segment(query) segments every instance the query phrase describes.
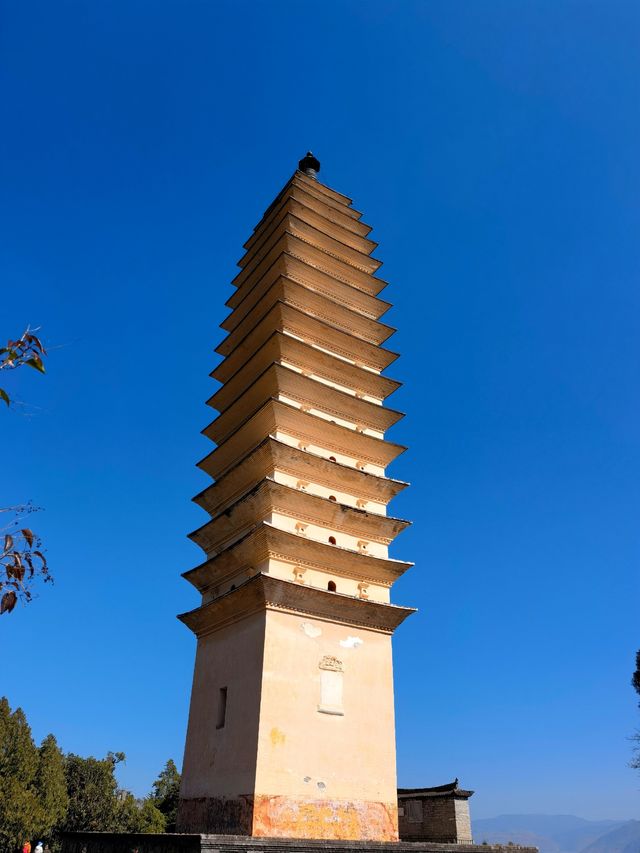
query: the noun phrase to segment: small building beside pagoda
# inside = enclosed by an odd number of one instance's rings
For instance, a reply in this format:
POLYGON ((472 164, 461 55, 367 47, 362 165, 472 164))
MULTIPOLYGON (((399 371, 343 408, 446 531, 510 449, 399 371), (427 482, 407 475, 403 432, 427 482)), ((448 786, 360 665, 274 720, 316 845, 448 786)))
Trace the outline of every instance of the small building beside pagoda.
POLYGON ((472 838, 469 805, 469 798, 473 795, 474 791, 461 789, 457 778, 451 783, 435 787, 421 788, 398 788, 398 809, 399 833, 401 841, 424 841, 457 844, 472 844, 472 838))

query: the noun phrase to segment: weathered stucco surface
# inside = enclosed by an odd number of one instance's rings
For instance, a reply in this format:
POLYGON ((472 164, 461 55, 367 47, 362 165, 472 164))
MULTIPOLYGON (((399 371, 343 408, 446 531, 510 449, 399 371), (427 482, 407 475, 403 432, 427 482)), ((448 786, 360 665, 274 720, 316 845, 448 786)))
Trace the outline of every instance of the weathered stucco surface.
POLYGON ((267 611, 255 792, 258 797, 275 797, 310 802, 323 798, 330 802, 393 804, 397 802, 391 637, 387 634, 279 611, 267 611), (321 713, 323 664, 324 658, 337 658, 342 672, 342 714, 321 713))
POLYGON ((193 689, 178 826, 180 831, 313 838, 391 840, 398 839, 391 639, 388 634, 277 610, 254 614, 199 640, 193 689), (228 699, 224 726, 216 729, 216 705, 221 687, 226 687, 228 699))
POLYGON ((248 617, 198 641, 182 779, 181 798, 187 800, 200 800, 218 797, 230 800, 254 795, 264 636, 265 613, 261 612, 248 617), (225 727, 216 729, 216 712, 221 687, 228 687, 225 727))
POLYGON ((305 800, 275 796, 259 796, 255 798, 247 796, 233 799, 220 797, 187 799, 181 802, 179 831, 184 832, 207 832, 225 835, 249 835, 272 838, 316 838, 321 839, 394 841, 398 839, 397 810, 394 804, 324 799, 305 800))
POLYGON ((181 799, 179 807, 177 831, 183 833, 194 833, 207 832, 225 835, 251 835, 253 831, 253 798, 248 796, 234 798, 218 797, 205 797, 186 799, 181 799))
POLYGON ((394 803, 390 804, 326 799, 310 800, 300 800, 278 796, 272 797, 258 796, 254 802, 253 836, 292 838, 314 838, 348 840, 396 841, 398 837, 397 822, 397 809, 394 803))

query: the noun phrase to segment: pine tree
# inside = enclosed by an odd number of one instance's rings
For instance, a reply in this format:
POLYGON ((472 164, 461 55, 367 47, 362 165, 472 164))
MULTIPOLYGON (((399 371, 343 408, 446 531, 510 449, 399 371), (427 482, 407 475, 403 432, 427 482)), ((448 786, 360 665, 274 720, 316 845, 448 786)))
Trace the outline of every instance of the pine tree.
POLYGON ((53 828, 61 823, 66 815, 68 804, 68 798, 65 774, 64 757, 53 735, 49 734, 43 741, 39 749, 39 755, 38 768, 34 783, 34 788, 43 810, 44 818, 43 825, 38 828, 38 834, 44 837, 49 837, 53 828))
POLYGON ((181 776, 173 760, 169 759, 153 785, 152 799, 155 805, 166 818, 166 832, 176 832, 176 822, 181 776))
POLYGON ((35 788, 35 780, 37 773, 39 756, 23 711, 19 708, 12 713, 7 699, 3 697, 0 701, 0 850, 10 850, 16 848, 33 835, 45 821, 44 809, 40 803, 35 788))
POLYGON ((109 753, 105 759, 85 758, 71 754, 64 757, 53 735, 48 735, 37 749, 23 711, 19 708, 13 713, 6 698, 0 698, 0 852, 19 849, 25 840, 42 839, 54 843, 59 831, 83 831, 160 833, 165 831, 167 820, 164 808, 174 822, 180 776, 173 762, 168 762, 154 786, 154 794, 141 801, 128 792, 118 789, 114 768, 125 758, 123 753, 109 753))

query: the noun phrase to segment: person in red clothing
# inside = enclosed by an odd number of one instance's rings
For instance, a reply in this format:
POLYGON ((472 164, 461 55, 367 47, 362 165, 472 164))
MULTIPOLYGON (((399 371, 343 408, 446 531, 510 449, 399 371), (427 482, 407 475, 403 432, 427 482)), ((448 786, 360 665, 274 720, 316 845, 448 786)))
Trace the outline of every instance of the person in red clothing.
POLYGON ((27 839, 24 844, 22 848, 22 853, 31 853, 31 845, 29 841, 27 839))

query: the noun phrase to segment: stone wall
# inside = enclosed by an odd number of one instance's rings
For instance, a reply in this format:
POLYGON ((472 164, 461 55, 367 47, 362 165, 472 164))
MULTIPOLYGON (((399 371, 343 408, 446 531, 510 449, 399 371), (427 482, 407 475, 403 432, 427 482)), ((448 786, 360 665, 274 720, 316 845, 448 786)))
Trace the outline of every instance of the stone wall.
POLYGON ((413 799, 402 799, 400 808, 404 813, 399 815, 399 826, 400 838, 404 841, 425 841, 452 844, 460 843, 465 844, 472 844, 470 816, 468 800, 452 796, 430 797, 417 797, 413 799))
POLYGON ((531 847, 460 844, 449 844, 420 841, 408 842, 374 842, 257 838, 239 836, 162 834, 155 835, 100 833, 65 833, 62 838, 62 853, 508 853, 538 853, 537 848, 531 847))
POLYGON ((200 833, 205 832, 229 835, 250 835, 253 827, 253 797, 245 796, 233 799, 221 797, 207 797, 184 799, 180 799, 177 816, 177 827, 179 833, 200 833))
POLYGON ((201 853, 201 835, 105 833, 88 832, 90 833, 62 833, 62 853, 201 853))

